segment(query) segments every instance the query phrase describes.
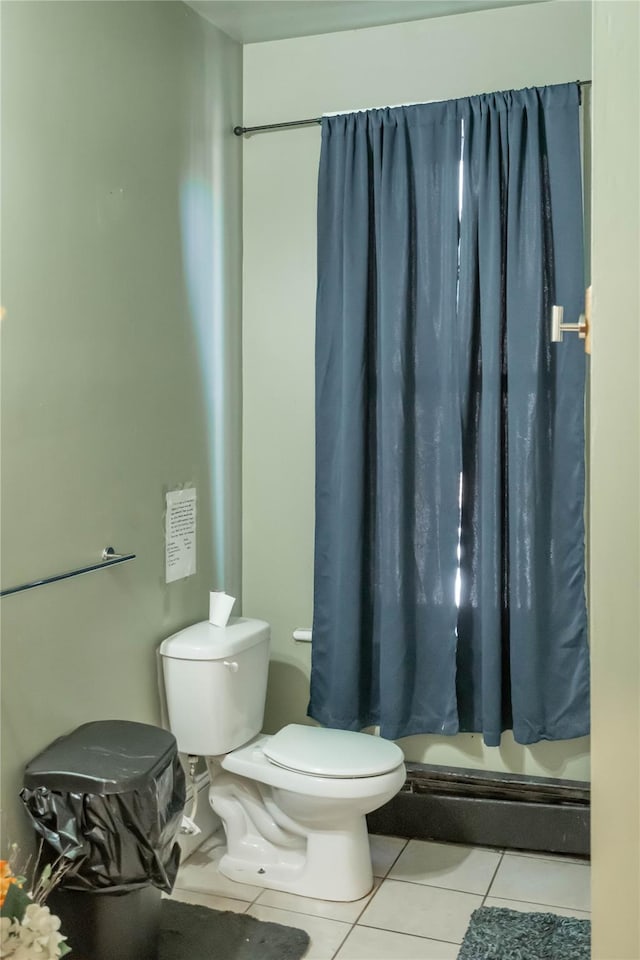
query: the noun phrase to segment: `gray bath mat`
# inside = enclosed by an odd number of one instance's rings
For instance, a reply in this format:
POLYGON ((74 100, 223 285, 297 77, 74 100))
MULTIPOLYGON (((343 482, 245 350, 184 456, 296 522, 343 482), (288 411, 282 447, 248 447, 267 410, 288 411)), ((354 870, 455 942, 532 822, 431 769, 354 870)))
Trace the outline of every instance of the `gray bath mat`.
POLYGON ((473 913, 457 960, 590 960, 591 926, 590 921, 564 917, 549 913, 525 913, 503 908, 481 907, 473 913))
POLYGON ((260 921, 250 916, 164 899, 161 908, 161 930, 158 960, 301 960, 309 945, 309 935, 304 931, 274 923, 260 921))

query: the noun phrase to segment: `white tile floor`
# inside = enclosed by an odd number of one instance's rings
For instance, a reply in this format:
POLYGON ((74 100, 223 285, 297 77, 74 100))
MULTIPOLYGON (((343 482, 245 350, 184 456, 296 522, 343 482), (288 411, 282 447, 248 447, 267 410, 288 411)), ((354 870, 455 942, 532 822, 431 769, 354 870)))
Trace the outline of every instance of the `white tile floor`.
POLYGON ((526 911, 547 911, 580 918, 590 918, 590 868, 587 862, 564 857, 377 836, 370 837, 375 879, 373 892, 358 902, 346 903, 319 901, 228 880, 218 872, 217 864, 222 852, 218 839, 208 841, 181 866, 172 898, 220 909, 247 913, 259 919, 302 928, 312 939, 304 960, 455 960, 472 912, 481 905, 506 907, 526 911))

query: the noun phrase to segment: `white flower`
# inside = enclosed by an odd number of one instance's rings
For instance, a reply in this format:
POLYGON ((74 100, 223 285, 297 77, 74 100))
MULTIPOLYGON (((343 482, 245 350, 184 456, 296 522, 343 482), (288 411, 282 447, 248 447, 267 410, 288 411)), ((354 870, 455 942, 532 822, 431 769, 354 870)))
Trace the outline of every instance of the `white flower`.
POLYGON ((4 945, 5 941, 9 939, 10 933, 14 924, 18 922, 8 917, 2 917, 0 920, 0 944, 4 945))
POLYGON ((59 932, 60 922, 59 918, 51 914, 48 907, 31 903, 26 909, 21 922, 7 918, 0 919, 0 957, 15 960, 57 960, 60 955, 60 947, 65 939, 59 932))
POLYGON ((11 953, 8 953, 7 956, 12 958, 12 960, 34 960, 32 959, 38 955, 33 952, 31 947, 21 943, 16 940, 16 946, 11 953))
POLYGON ((57 932, 60 927, 60 921, 58 917, 51 914, 49 908, 44 905, 32 904, 26 907, 25 914, 22 923, 28 926, 40 935, 46 935, 57 932))
POLYGON ((0 957, 13 957, 16 949, 19 945, 20 929, 20 922, 14 919, 6 917, 0 919, 0 957))

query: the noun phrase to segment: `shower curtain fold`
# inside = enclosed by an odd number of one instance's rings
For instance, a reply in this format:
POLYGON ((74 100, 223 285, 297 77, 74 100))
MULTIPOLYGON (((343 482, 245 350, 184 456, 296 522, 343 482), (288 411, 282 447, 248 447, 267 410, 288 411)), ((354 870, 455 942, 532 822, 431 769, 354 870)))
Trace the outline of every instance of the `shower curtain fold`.
POLYGON ((588 730, 588 662, 584 592, 584 431, 583 424, 584 358, 576 339, 550 347, 547 321, 554 301, 577 315, 584 288, 577 87, 560 86, 324 118, 319 179, 316 368, 316 523, 310 716, 328 726, 357 729, 378 724, 384 737, 481 730, 488 744, 498 744, 503 730, 512 728, 520 743, 582 735, 588 730))

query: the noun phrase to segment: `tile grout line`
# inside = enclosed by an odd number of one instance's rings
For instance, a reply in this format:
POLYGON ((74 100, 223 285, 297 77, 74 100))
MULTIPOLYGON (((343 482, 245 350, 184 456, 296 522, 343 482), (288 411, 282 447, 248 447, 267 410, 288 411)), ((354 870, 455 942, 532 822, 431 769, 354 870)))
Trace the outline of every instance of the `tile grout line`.
MULTIPOLYGON (((365 895, 369 898, 360 911, 355 920, 351 921, 340 920, 334 917, 326 917, 313 913, 306 913, 303 911, 297 911, 282 907, 271 907, 271 909, 286 909, 292 912, 299 913, 304 916, 308 916, 319 919, 337 920, 337 922, 349 923, 354 927, 360 918, 380 889, 385 880, 388 879, 389 873, 395 864, 397 860, 406 847, 409 841, 405 839, 405 843, 392 862, 389 866, 384 876, 373 876, 373 885, 369 894, 365 895), (375 889, 375 880, 380 880, 379 887, 375 889)), ((264 893, 271 890, 276 893, 281 892, 274 888, 266 887, 259 891, 254 900, 249 902, 249 906, 254 906, 264 893)), ((229 897, 227 899, 234 899, 229 897)))
MULTIPOLYGON (((370 894, 367 903, 363 905, 355 920, 351 921, 341 920, 335 917, 319 915, 315 913, 308 913, 303 910, 293 910, 289 907, 283 907, 271 906, 270 909, 279 909, 318 919, 325 919, 349 924, 353 927, 358 925, 371 929, 388 929, 374 927, 368 924, 360 924, 361 917, 372 903, 388 879, 394 883, 407 883, 415 887, 421 887, 426 890, 433 889, 438 889, 445 892, 456 893, 469 896, 482 897, 481 907, 484 904, 503 858, 505 852, 501 851, 486 894, 472 891, 440 886, 436 884, 429 884, 403 879, 396 879, 389 875, 402 851, 401 851, 388 869, 387 874, 383 877, 374 877, 374 883, 377 878, 381 881, 379 887, 370 894)), ((264 892, 273 888, 264 888, 248 906, 254 906, 264 892)))
POLYGON ((404 839, 404 843, 391 863, 388 868, 383 878, 386 879, 393 868, 402 854, 406 851, 410 842, 409 838, 395 838, 398 839, 404 839))
POLYGON ((356 924, 354 923, 350 925, 348 930, 335 951, 332 955, 331 960, 335 960, 335 959, 354 929, 356 924))
POLYGON ((489 884, 487 889, 484 895, 482 900, 481 907, 484 907, 487 899, 496 877, 498 871, 503 861, 505 854, 503 850, 499 859, 489 884))
POLYGON ((332 960, 335 960, 346 941, 358 925, 358 922, 365 911, 379 892, 387 879, 391 870, 404 850, 406 849, 409 841, 406 840, 387 869, 386 873, 381 878, 374 876, 373 879, 374 886, 371 894, 367 902, 362 908, 355 920, 351 923, 350 927, 345 936, 332 956, 332 960), (380 884, 376 891, 375 884, 376 879, 380 879, 380 884))
MULTIPOLYGON (((267 905, 267 909, 276 909, 285 910, 315 919, 324 919, 349 924, 354 927, 358 920, 380 888, 399 857, 409 842, 406 838, 403 845, 389 866, 384 876, 373 876, 374 885, 367 901, 354 921, 342 920, 338 918, 309 913, 284 907, 276 907, 267 905), (381 880, 378 890, 374 890, 376 880, 381 880)), ((245 914, 252 906, 260 906, 259 902, 261 897, 269 891, 280 892, 274 888, 266 887, 260 888, 251 900, 248 896, 235 896, 227 892, 217 892, 210 889, 205 890, 200 888, 179 885, 176 883, 175 887, 185 891, 210 896, 219 897, 239 903, 245 904, 245 914)))
MULTIPOLYGON (((373 885, 371 895, 360 911, 355 920, 349 923, 349 928, 340 942, 332 956, 331 960, 335 960, 347 940, 358 924, 360 918, 378 893, 389 876, 391 870, 397 861, 401 854, 406 848, 409 842, 407 839, 389 866, 383 877, 373 877, 373 885), (375 887, 375 882, 378 878, 381 881, 376 891, 375 887)), ((301 913, 301 915, 323 920, 335 920, 335 918, 325 917, 319 917, 314 914, 307 914, 301 913)), ((256 898, 257 901, 264 891, 261 891, 256 898)), ((275 907, 271 909, 279 909, 275 907)))
POLYGON ((591 867, 591 858, 589 857, 583 860, 578 857, 573 857, 569 855, 565 857, 560 854, 551 854, 547 857, 542 853, 533 853, 523 852, 519 850, 505 850, 505 854, 511 857, 518 857, 525 860, 540 860, 546 863, 557 863, 580 867, 582 866, 591 867))
MULTIPOLYGON (((517 903, 549 908, 551 911, 561 909, 561 910, 574 911, 578 913, 582 913, 591 914, 591 910, 588 910, 578 907, 569 906, 561 904, 553 904, 531 900, 523 900, 510 897, 502 896, 500 897, 494 897, 494 899, 505 900, 513 903, 517 903)), ((486 895, 488 898, 489 894, 486 895)))
MULTIPOLYGON (((369 930, 378 930, 395 934, 401 936, 409 936, 426 940, 430 942, 443 943, 460 947, 462 942, 457 940, 444 940, 441 938, 428 937, 422 934, 406 932, 391 928, 376 926, 368 924, 360 924, 356 922, 352 929, 359 926, 369 930)), ((449 888, 440 887, 430 884, 421 884, 413 881, 412 886, 422 886, 425 890, 430 889, 439 889, 445 892, 461 893, 471 896, 480 896, 480 894, 471 894, 467 891, 450 890, 449 888)), ((395 878, 390 877, 390 873, 400 854, 398 856, 383 879, 378 890, 371 899, 372 901, 382 888, 384 882, 388 880, 399 883, 407 882, 411 883, 411 881, 396 880, 395 878)), ((501 850, 500 856, 494 876, 502 859, 503 853, 501 850)), ((410 841, 407 841, 404 850, 410 841)), ((331 960, 335 960, 336 954, 331 960)), ((361 912, 360 917, 366 908, 361 912)), ((347 936, 353 931, 351 930, 347 936)))
MULTIPOLYGON (((289 907, 282 907, 267 905, 266 909, 281 910, 315 919, 346 923, 353 927, 357 925, 375 929, 388 929, 372 927, 372 925, 359 923, 361 917, 381 888, 387 877, 383 878, 378 877, 381 881, 380 885, 363 907, 355 920, 351 921, 329 916, 320 915, 299 910, 293 910, 289 907)), ((263 888, 252 901, 243 898, 200 888, 180 887, 176 886, 176 890, 206 896, 221 898, 245 905, 244 913, 254 906, 261 906, 258 902, 261 896, 274 888, 263 888)), ((551 909, 573 910, 578 913, 591 914, 591 910, 564 904, 557 904, 502 896, 494 899, 506 900, 515 903, 524 903, 551 909)), ((485 905, 490 895, 491 887, 500 864, 499 862, 485 895, 461 891, 429 884, 415 884, 419 886, 423 886, 427 889, 437 889, 447 892, 452 892, 482 897, 481 907, 485 905)), ((393 881, 403 883, 408 881, 393 881)), ((417 936, 421 934, 412 934, 417 936)))
MULTIPOLYGON (((407 884, 415 888, 421 888, 425 890, 436 889, 446 892, 455 893, 470 896, 483 897, 487 895, 480 892, 466 889, 460 889, 456 887, 449 887, 434 883, 429 883, 422 881, 402 879, 388 876, 384 881, 388 880, 393 883, 407 884)), ((497 867, 492 877, 491 884, 497 871, 497 867)))
POLYGON ((266 888, 261 889, 254 899, 249 903, 249 907, 255 906, 264 893, 268 891, 270 888, 264 887, 266 888))
MULTIPOLYGON (((396 883, 410 883, 414 886, 421 886, 426 889, 439 889, 443 891, 469 895, 474 893, 467 890, 458 890, 433 884, 427 884, 411 879, 398 879, 391 877, 391 872, 411 843, 410 839, 396 838, 405 841, 387 868, 383 876, 374 877, 374 887, 368 897, 367 901, 353 920, 345 920, 337 917, 323 916, 303 911, 292 911, 287 907, 270 907, 270 909, 288 911, 309 919, 345 923, 346 931, 332 955, 332 960, 336 959, 356 927, 372 930, 379 930, 402 935, 420 937, 426 940, 433 940, 433 937, 370 925, 361 922, 363 915, 374 900, 387 880, 392 880, 396 883), (379 886, 375 890, 375 882, 379 880, 379 886)), ((492 889, 501 866, 505 861, 505 857, 510 853, 513 857, 554 863, 563 862, 560 858, 551 856, 529 855, 524 852, 502 849, 495 851, 499 856, 485 894, 475 894, 481 898, 480 908, 486 906, 488 900, 492 895, 492 889)), ((242 912, 246 914, 254 907, 260 907, 261 898, 274 888, 261 887, 251 899, 245 895, 236 898, 226 893, 193 889, 194 893, 223 897, 244 905, 242 912)), ((590 909, 554 904, 539 903, 510 897, 501 897, 501 899, 517 904, 530 903, 552 912, 559 909, 572 911, 590 916, 590 909)), ((192 889, 188 886, 178 888, 188 892, 192 889)), ((458 941, 441 941, 458 945, 458 941)), ((590 862, 586 861, 583 865, 590 867, 590 862)))
POLYGON ((454 940, 443 940, 442 937, 432 937, 414 932, 399 930, 396 928, 359 924, 358 926, 369 931, 379 931, 391 933, 400 936, 405 936, 429 941, 439 943, 453 944, 459 947, 462 941, 454 940))

